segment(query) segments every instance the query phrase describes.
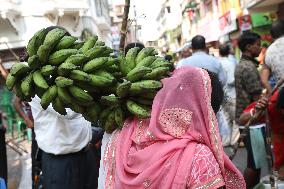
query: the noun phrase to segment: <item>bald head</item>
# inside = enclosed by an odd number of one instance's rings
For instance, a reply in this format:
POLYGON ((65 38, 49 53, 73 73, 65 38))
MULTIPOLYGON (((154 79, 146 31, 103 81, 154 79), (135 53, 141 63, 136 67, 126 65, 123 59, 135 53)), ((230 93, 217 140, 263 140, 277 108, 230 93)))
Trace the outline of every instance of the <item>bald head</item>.
POLYGON ((275 22, 274 22, 271 27, 271 31, 270 31, 273 38, 276 39, 280 37, 284 36, 284 20, 279 20, 275 22))

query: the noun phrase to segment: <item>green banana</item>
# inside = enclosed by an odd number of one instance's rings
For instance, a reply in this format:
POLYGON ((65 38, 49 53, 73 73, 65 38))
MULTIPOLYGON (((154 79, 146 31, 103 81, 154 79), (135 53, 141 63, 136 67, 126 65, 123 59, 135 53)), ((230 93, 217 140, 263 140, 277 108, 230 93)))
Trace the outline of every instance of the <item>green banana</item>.
POLYGON ((71 49, 78 49, 79 50, 84 44, 84 42, 74 42, 74 43, 71 47, 71 49))
POLYGON ((115 82, 115 77, 110 73, 106 71, 105 71, 102 69, 98 70, 97 70, 91 73, 98 76, 109 78, 107 79, 114 80, 115 82))
POLYGON ((57 87, 57 91, 59 99, 60 99, 63 104, 68 105, 72 103, 73 99, 69 93, 67 89, 68 88, 65 88, 57 87))
POLYGON ((57 97, 53 100, 52 105, 53 109, 57 112, 62 115, 67 115, 66 109, 65 108, 59 97, 57 97))
POLYGON ((119 128, 121 129, 123 126, 124 122, 124 118, 125 116, 123 111, 121 107, 117 107, 115 110, 115 121, 119 128))
POLYGON ((130 99, 140 104, 144 105, 148 105, 152 106, 153 100, 152 98, 152 100, 141 97, 134 97, 136 98, 132 98, 130 99))
POLYGON ((6 85, 9 91, 10 89, 10 92, 13 88, 17 80, 16 77, 12 76, 12 74, 8 74, 7 78, 6 79, 6 85))
POLYGON ((28 58, 28 64, 30 68, 35 69, 39 68, 40 67, 40 63, 38 55, 34 55, 28 58))
POLYGON ((121 80, 123 76, 124 75, 120 72, 113 72, 112 74, 117 80, 121 81, 121 80))
POLYGON ((126 79, 129 81, 134 82, 139 80, 145 75, 151 72, 152 70, 153 69, 146 67, 142 66, 138 66, 140 67, 137 67, 132 70, 127 74, 126 79))
POLYGON ((16 82, 15 85, 15 92, 16 96, 20 98, 21 100, 25 100, 26 98, 21 89, 21 82, 16 82))
POLYGON ((83 46, 79 49, 84 53, 85 53, 94 46, 97 40, 98 40, 98 36, 96 35, 91 37, 83 44, 83 46))
POLYGON ((36 86, 38 86, 40 88, 44 89, 48 89, 49 86, 48 85, 46 81, 40 71, 38 70, 39 71, 35 71, 33 74, 33 80, 36 86))
POLYGON ((91 74, 90 73, 91 78, 91 82, 90 80, 89 84, 97 87, 107 87, 113 84, 113 80, 108 79, 108 78, 95 75, 91 74))
POLYGON ((137 54, 136 61, 138 63, 140 62, 145 58, 151 55, 152 55, 152 54, 155 49, 152 47, 148 47, 144 48, 137 54))
POLYGON ((152 100, 154 99, 158 91, 148 91, 148 92, 140 94, 141 97, 145 99, 152 100))
POLYGON ((88 62, 84 65, 83 70, 84 71, 88 73, 89 73, 93 71, 104 67, 106 62, 108 61, 108 58, 106 57, 99 57, 101 58, 96 58, 88 62))
POLYGON ((110 47, 105 46, 106 48, 107 49, 103 51, 100 56, 103 57, 109 57, 112 52, 113 54, 113 49, 109 48, 110 47))
POLYGON ((141 81, 140 81, 132 83, 130 88, 129 91, 130 94, 133 95, 141 94, 142 93, 154 91, 159 89, 162 88, 162 83, 160 81, 150 80, 143 80, 141 81))
POLYGON ((28 66, 23 63, 17 63, 15 64, 11 67, 10 74, 18 79, 19 77, 19 79, 24 75, 28 74, 28 73, 30 70, 29 66, 28 66))
POLYGON ((93 122, 97 122, 99 118, 99 115, 101 110, 100 106, 96 103, 86 109, 85 115, 90 118, 91 121, 93 122))
POLYGON ((49 76, 55 73, 56 71, 56 66, 48 65, 43 66, 40 70, 42 75, 45 76, 49 76))
POLYGON ((101 112, 99 116, 99 124, 103 129, 104 127, 104 125, 107 118, 110 113, 112 112, 113 108, 114 107, 106 107, 108 108, 104 108, 101 112))
POLYGON ((37 53, 38 56, 41 63, 44 64, 48 61, 49 55, 51 51, 51 48, 49 46, 45 45, 41 45, 38 50, 37 53))
POLYGON ((127 66, 126 68, 126 62, 125 58, 122 53, 119 53, 117 59, 118 59, 119 67, 123 75, 126 76, 127 74, 130 70, 129 71, 127 66))
POLYGON ((116 66, 117 67, 116 71, 120 70, 118 68, 117 62, 118 64, 118 59, 117 58, 109 57, 108 56, 108 60, 106 64, 107 67, 116 66))
POLYGON ((59 42, 56 46, 55 49, 57 51, 63 49, 67 49, 71 47, 77 39, 76 37, 70 36, 64 36, 59 42))
POLYGON ((83 114, 84 110, 84 108, 72 101, 72 102, 66 105, 67 106, 72 110, 75 112, 82 114, 83 114))
POLYGON ((86 92, 82 89, 76 86, 70 86, 68 89, 72 96, 81 101, 86 102, 93 101, 93 97, 91 96, 86 92))
POLYGON ((104 128, 106 132, 110 134, 111 133, 116 129, 115 122, 115 111, 111 111, 111 112, 107 117, 104 124, 104 128))
POLYGON ((73 65, 75 64, 67 63, 62 63, 58 68, 57 72, 58 74, 58 75, 62 76, 66 76, 70 74, 71 71, 77 69, 77 66, 73 65))
POLYGON ((131 70, 135 68, 136 64, 136 57, 138 53, 139 49, 138 47, 134 47, 134 48, 129 49, 125 57, 126 64, 123 66, 126 66, 127 73, 131 71, 131 70))
POLYGON ((55 81, 57 87, 66 87, 72 85, 73 85, 73 80, 65 77, 60 76, 56 78, 55 81))
POLYGON ((76 55, 72 55, 66 59, 64 63, 69 63, 73 64, 77 66, 82 66, 88 59, 85 55, 81 54, 74 54, 76 55))
POLYGON ((145 58, 139 62, 138 61, 136 67, 138 67, 142 66, 147 67, 151 65, 156 59, 158 57, 153 56, 149 56, 145 58))
POLYGON ((165 61, 159 61, 155 62, 151 65, 149 66, 153 69, 161 67, 169 67, 169 68, 173 65, 167 61, 163 60, 165 61))
POLYGON ((70 56, 78 53, 78 50, 76 49, 63 49, 59 50, 50 55, 48 60, 49 64, 54 65, 58 65, 63 62, 70 56))
POLYGON ((44 40, 43 45, 47 46, 51 49, 53 49, 58 43, 61 39, 62 38, 63 38, 67 31, 63 29, 57 28, 55 28, 48 32, 44 40))
POLYGON ((38 49, 42 44, 47 33, 47 32, 44 27, 43 29, 40 30, 33 35, 33 36, 29 41, 27 46, 27 50, 29 57, 33 57, 32 56, 37 54, 38 49))
POLYGON ((88 58, 90 60, 95 59, 93 58, 101 57, 101 55, 106 49, 106 47, 94 46, 96 47, 94 47, 90 49, 86 52, 84 53, 88 58))
POLYGON ((127 96, 128 93, 131 86, 131 82, 126 80, 122 83, 118 84, 116 91, 117 96, 121 98, 125 98, 123 97, 127 96))
POLYGON ((97 40, 95 44, 95 46, 104 46, 105 44, 103 41, 97 40))
POLYGON ((154 69, 153 69, 151 73, 146 74, 143 78, 144 79, 157 80, 161 78, 163 76, 167 75, 169 72, 169 68, 167 67, 159 67, 154 69))
POLYGON ((24 95, 26 96, 30 96, 32 95, 33 83, 34 85, 33 80, 33 75, 31 74, 29 74, 22 80, 21 85, 21 89, 24 95))
POLYGON ((79 81, 75 81, 75 85, 89 92, 99 93, 100 91, 101 90, 89 84, 89 82, 87 83, 88 82, 79 81))
POLYGON ((104 105, 111 106, 115 106, 119 105, 121 101, 120 100, 119 98, 113 95, 108 95, 110 96, 102 96, 100 102, 104 105))
POLYGON ((40 103, 43 109, 46 110, 47 108, 50 104, 57 96, 57 88, 54 84, 53 86, 49 87, 49 89, 43 94, 41 98, 41 102, 40 103))
POLYGON ((140 105, 137 103, 131 100, 127 100, 126 104, 128 111, 129 111, 133 114, 139 118, 149 118, 151 114, 151 109, 145 107, 140 105))
POLYGON ((77 81, 83 81, 87 82, 91 81, 91 79, 90 75, 80 70, 72 70, 70 73, 69 78, 77 81))

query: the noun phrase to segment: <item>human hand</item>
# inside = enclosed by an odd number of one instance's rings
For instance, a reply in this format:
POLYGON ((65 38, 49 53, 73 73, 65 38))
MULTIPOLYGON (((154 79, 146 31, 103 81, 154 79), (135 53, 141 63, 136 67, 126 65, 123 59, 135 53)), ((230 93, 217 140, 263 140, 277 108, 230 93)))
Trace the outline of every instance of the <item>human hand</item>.
POLYGON ((265 109, 268 105, 269 101, 268 103, 268 97, 266 96, 262 96, 257 102, 256 107, 255 105, 255 109, 260 110, 261 110, 265 109))
POLYGON ((28 128, 33 128, 34 126, 33 121, 31 119, 27 118, 25 118, 24 121, 26 124, 28 128))

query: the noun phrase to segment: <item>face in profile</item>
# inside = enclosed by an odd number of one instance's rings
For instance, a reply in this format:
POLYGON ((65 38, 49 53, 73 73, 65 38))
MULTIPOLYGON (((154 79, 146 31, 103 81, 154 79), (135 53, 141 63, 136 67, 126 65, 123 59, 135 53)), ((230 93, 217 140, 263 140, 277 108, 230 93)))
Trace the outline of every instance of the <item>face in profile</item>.
POLYGON ((250 45, 248 45, 250 53, 251 53, 253 57, 255 57, 259 56, 259 55, 261 51, 261 41, 259 40, 257 40, 254 44, 250 45))

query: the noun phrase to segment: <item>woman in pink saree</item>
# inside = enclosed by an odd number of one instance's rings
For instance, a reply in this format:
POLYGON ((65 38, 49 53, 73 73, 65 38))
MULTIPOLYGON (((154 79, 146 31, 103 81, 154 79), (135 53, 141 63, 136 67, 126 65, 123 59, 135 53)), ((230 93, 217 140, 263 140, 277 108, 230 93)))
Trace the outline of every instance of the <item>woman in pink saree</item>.
POLYGON ((146 188, 153 189, 204 189, 206 188, 215 189, 223 187, 229 189, 245 189, 245 183, 241 174, 225 154, 222 147, 215 115, 211 105, 211 82, 208 74, 205 70, 188 66, 174 71, 172 76, 163 80, 163 87, 157 94, 154 100, 152 108, 151 118, 142 120, 137 118, 129 119, 125 122, 124 128, 120 131, 115 131, 106 146, 103 158, 103 166, 106 173, 106 177, 104 183, 106 189, 142 189, 146 188))

